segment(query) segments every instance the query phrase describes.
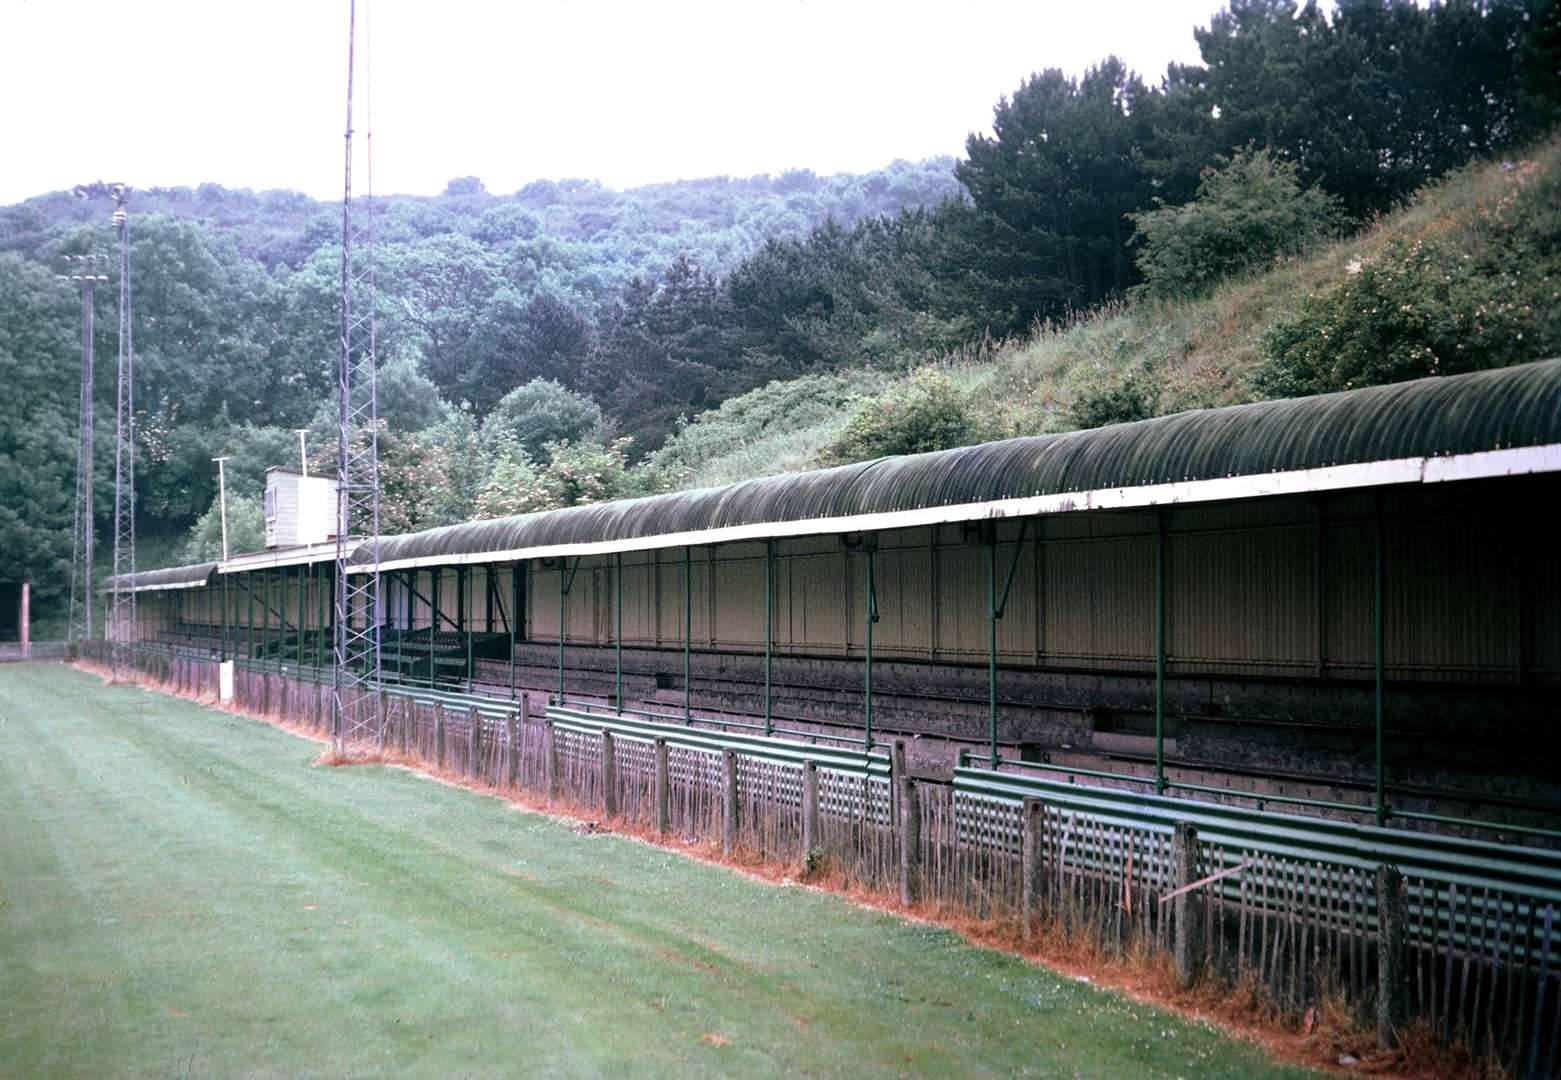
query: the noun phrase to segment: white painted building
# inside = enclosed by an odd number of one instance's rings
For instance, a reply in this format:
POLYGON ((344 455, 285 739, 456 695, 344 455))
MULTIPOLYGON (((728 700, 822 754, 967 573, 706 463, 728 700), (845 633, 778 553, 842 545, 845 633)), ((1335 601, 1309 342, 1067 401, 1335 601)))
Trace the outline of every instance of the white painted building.
POLYGON ((337 480, 332 477, 304 475, 300 470, 276 466, 267 469, 264 501, 265 545, 268 550, 333 542, 336 536, 337 502, 337 480))

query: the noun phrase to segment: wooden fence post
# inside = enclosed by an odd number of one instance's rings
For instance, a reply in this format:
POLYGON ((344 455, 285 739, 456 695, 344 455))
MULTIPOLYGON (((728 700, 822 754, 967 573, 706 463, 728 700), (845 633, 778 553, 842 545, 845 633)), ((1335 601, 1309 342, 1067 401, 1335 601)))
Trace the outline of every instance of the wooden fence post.
POLYGON ((560 795, 559 759, 555 727, 550 719, 544 722, 544 739, 546 759, 546 776, 548 796, 550 800, 557 800, 560 795))
POLYGON ((435 765, 437 769, 443 769, 445 762, 445 715, 442 703, 435 702, 434 707, 434 737, 435 765))
POLYGON ((731 856, 735 848, 738 818, 737 757, 735 750, 727 749, 723 751, 723 780, 722 849, 724 855, 731 856))
MULTIPOLYGON (((1197 980, 1203 957, 1202 936, 1206 898, 1199 890, 1193 889, 1181 893, 1172 900, 1174 924, 1173 956, 1177 978, 1182 986, 1189 986, 1197 980)), ((1177 822, 1174 829, 1172 848, 1173 888, 1184 888, 1199 879, 1199 848, 1196 828, 1190 822, 1177 822)))
POLYGON ((505 718, 505 725, 504 782, 505 786, 512 789, 516 786, 518 771, 518 726, 516 714, 508 711, 505 718))
POLYGON ((468 756, 468 774, 473 780, 481 778, 480 760, 482 737, 482 730, 481 717, 476 708, 472 707, 468 709, 469 719, 469 727, 467 752, 468 756))
POLYGON ((918 900, 921 892, 920 871, 920 827, 919 798, 916 783, 902 772, 897 785, 899 789, 900 837, 900 900, 903 905, 910 906, 918 900))
POLYGON ((1378 951, 1377 1037, 1380 1048, 1391 1049, 1398 1045, 1398 1032, 1405 1022, 1408 984, 1405 956, 1405 889, 1402 875, 1397 867, 1383 865, 1377 868, 1378 951))
POLYGON ((802 863, 805 870, 812 870, 815 853, 821 848, 821 838, 819 828, 819 797, 817 764, 812 761, 805 761, 802 771, 802 863))
POLYGON ((615 745, 612 733, 604 730, 600 737, 600 775, 602 787, 603 818, 610 819, 618 815, 617 789, 617 775, 615 745))
POLYGON ((381 752, 385 750, 388 740, 390 719, 389 714, 389 700, 385 690, 381 689, 376 690, 376 709, 379 722, 378 741, 378 747, 381 752))
POLYGON ((1029 941, 1038 918, 1042 917, 1048 882, 1045 856, 1046 844, 1046 805, 1039 797, 1027 796, 1023 799, 1022 812, 1021 869, 1023 937, 1029 941))
POLYGON ((654 794, 656 809, 656 826, 659 834, 665 836, 670 830, 670 783, 668 746, 664 738, 656 738, 654 742, 654 794))

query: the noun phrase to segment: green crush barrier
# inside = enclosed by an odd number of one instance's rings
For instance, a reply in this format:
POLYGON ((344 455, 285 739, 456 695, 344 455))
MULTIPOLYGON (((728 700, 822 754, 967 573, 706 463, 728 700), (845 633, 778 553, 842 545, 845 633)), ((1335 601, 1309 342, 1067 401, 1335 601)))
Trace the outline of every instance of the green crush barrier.
POLYGON ((1323 818, 1071 783, 962 765, 954 770, 955 793, 1015 805, 1027 797, 1039 798, 1050 809, 1083 815, 1106 824, 1169 835, 1178 821, 1195 825, 1200 842, 1213 849, 1226 867, 1238 864, 1247 852, 1288 860, 1311 861, 1369 872, 1382 865, 1395 866, 1406 875, 1443 887, 1498 890, 1537 904, 1561 904, 1561 852, 1432 833, 1413 832, 1323 818))
POLYGON ((800 767, 809 762, 830 771, 858 777, 888 780, 890 773, 889 758, 883 754, 869 754, 853 749, 812 745, 786 739, 715 731, 676 724, 665 724, 624 715, 595 713, 584 710, 552 706, 545 715, 556 727, 593 735, 607 731, 615 736, 647 742, 663 739, 670 746, 718 754, 729 749, 746 756, 800 767))

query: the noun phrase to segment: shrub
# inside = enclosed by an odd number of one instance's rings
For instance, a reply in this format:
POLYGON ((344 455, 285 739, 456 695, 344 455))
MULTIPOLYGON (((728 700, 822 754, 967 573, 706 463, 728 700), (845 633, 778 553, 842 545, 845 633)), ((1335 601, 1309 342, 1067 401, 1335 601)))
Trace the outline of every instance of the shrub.
POLYGON ((965 446, 980 439, 980 427, 971 416, 964 395, 947 376, 926 367, 916 372, 907 382, 861 402, 845 429, 823 453, 826 463, 841 464, 883 456, 909 454, 965 446))
POLYGON ((1067 411, 1068 422, 1075 428, 1086 429, 1150 418, 1160 414, 1165 393, 1165 381, 1160 374, 1146 362, 1125 370, 1106 375, 1089 385, 1077 395, 1067 411))
POLYGON ((1264 361, 1253 377, 1257 390, 1269 396, 1295 396, 1508 365, 1561 353, 1561 179, 1552 172, 1534 180, 1534 170, 1526 165, 1512 168, 1508 194, 1477 209, 1469 226, 1455 230, 1446 222, 1416 238, 1395 238, 1370 257, 1352 265, 1343 282, 1303 298, 1295 315, 1278 321, 1264 333, 1261 344, 1264 361))
POLYGON ((1228 275, 1271 262, 1278 255, 1298 255, 1338 232, 1342 218, 1335 199, 1317 188, 1302 188, 1295 165, 1276 159, 1269 150, 1238 151, 1227 164, 1203 170, 1195 201, 1176 207, 1163 206, 1127 215, 1135 224, 1135 239, 1142 244, 1136 261, 1145 278, 1144 289, 1154 295, 1168 297, 1197 295, 1228 275))

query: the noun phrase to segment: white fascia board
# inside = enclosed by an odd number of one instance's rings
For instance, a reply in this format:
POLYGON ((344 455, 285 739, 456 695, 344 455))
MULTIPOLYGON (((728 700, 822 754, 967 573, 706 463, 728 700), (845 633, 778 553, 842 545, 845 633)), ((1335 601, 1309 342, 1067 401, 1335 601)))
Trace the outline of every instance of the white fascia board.
MULTIPOLYGON (((244 554, 219 563, 216 573, 223 574, 245 572, 261 569, 268 569, 336 560, 336 542, 326 543, 244 554)), ((361 541, 354 540, 347 543, 349 558, 361 541)))
POLYGON ((379 563, 379 571, 605 554, 805 536, 865 532, 1095 510, 1115 510, 1226 501, 1372 487, 1561 472, 1561 443, 1438 457, 1417 457, 1301 470, 1046 495, 838 517, 758 523, 645 537, 400 559, 379 563))
MULTIPOLYGON (((151 592, 184 590, 205 587, 208 583, 207 579, 198 581, 137 586, 130 591, 138 594, 151 592)), ((105 585, 99 589, 100 593, 106 595, 112 593, 112 587, 105 585)))

